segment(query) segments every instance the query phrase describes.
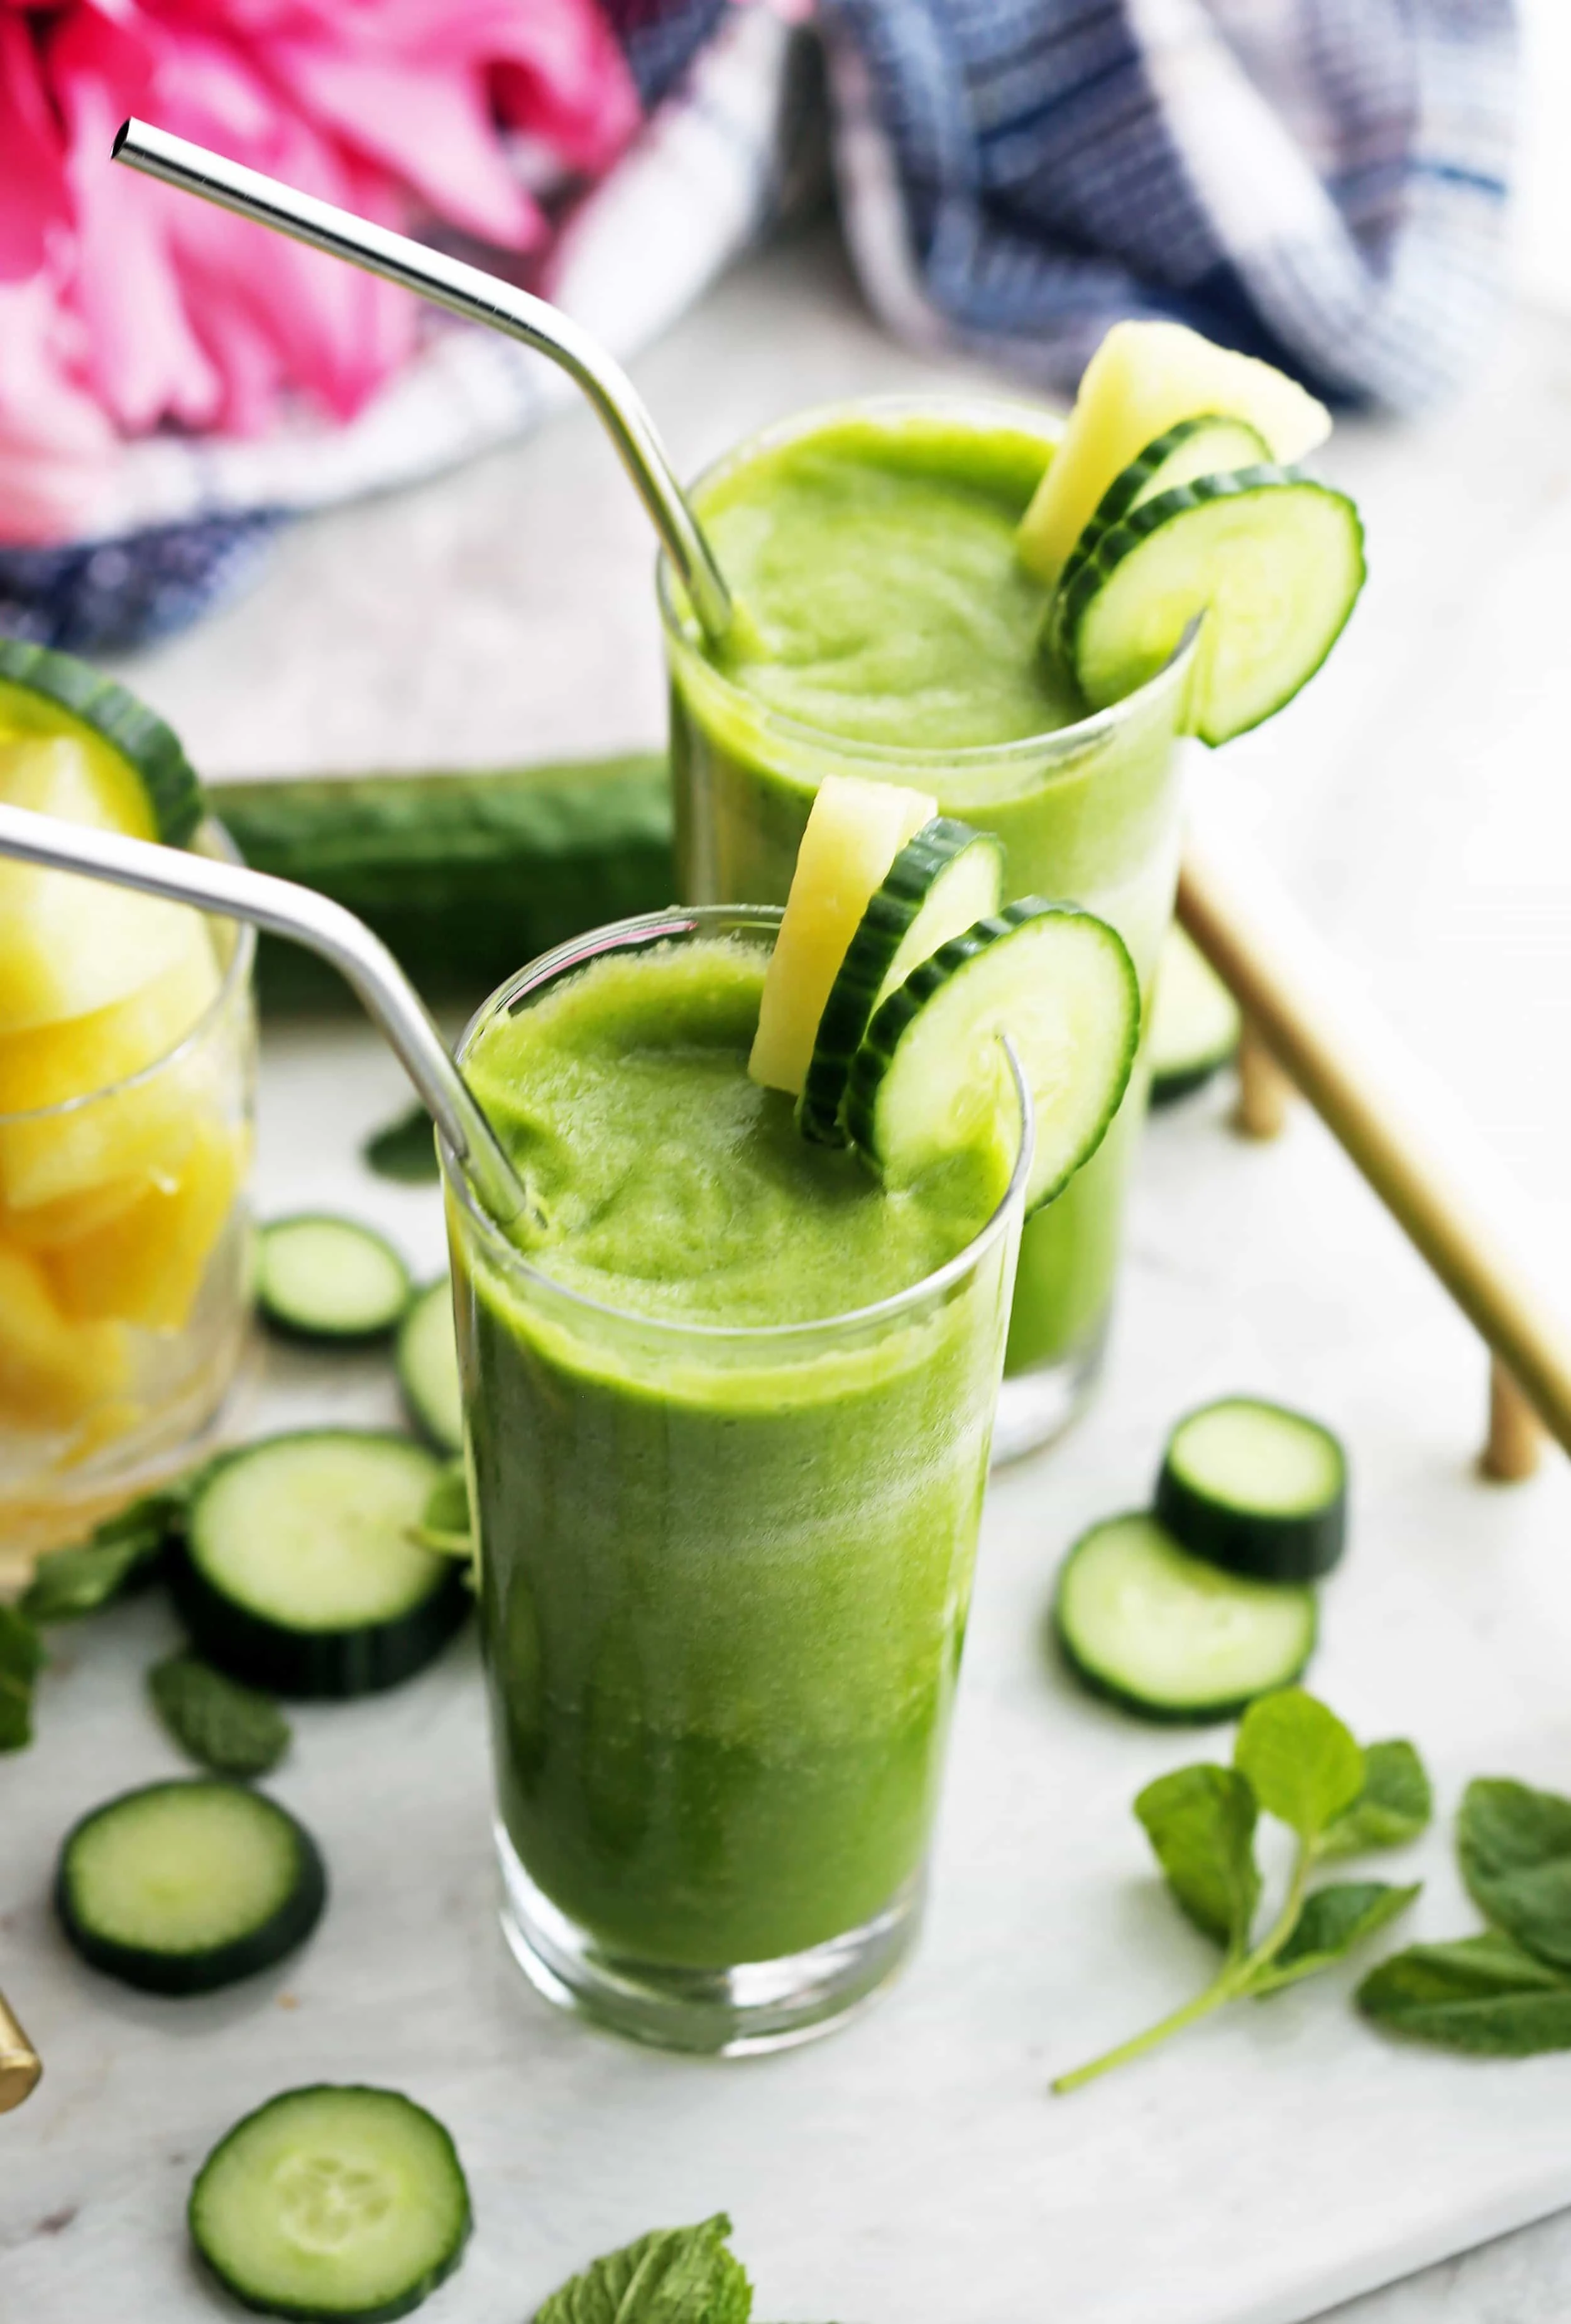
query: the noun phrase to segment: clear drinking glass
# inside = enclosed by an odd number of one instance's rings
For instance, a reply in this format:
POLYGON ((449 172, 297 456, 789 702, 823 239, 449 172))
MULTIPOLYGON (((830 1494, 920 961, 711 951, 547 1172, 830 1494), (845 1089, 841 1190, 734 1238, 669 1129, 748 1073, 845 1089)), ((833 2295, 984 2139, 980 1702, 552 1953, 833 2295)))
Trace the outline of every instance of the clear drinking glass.
MULTIPOLYGON (((686 900, 784 904, 812 798, 826 774, 848 774, 909 786, 937 797, 940 810, 997 834, 1007 844, 1006 894, 1077 901, 1115 925, 1130 947, 1148 1001, 1162 935, 1170 918, 1179 847, 1179 761, 1189 651, 1126 701, 1057 730, 984 749, 897 749, 847 740, 781 715, 727 678, 709 658, 670 567, 662 559, 658 586, 670 681, 670 751, 677 813, 679 874, 686 900)), ((1031 1218, 1023 1235, 993 1452, 1002 1461, 1047 1443, 1067 1425, 1095 1380, 1104 1342, 1117 1267, 1126 1184, 1145 1110, 1149 1076, 1142 1059, 1104 1146, 1055 1203, 1031 1218)), ((1013 403, 943 397, 879 399, 810 410, 744 442, 697 480, 695 500, 779 445, 853 420, 897 430, 913 423, 975 432, 1040 433, 1046 451, 1057 431, 1044 414, 1013 403)))
MULTIPOLYGON (((20 1577, 38 1552, 79 1537, 104 1514, 181 1465, 224 1400, 245 1343, 250 1313, 250 1231, 246 1194, 255 1056, 252 929, 217 917, 205 920, 218 973, 211 999, 186 1035, 148 1065, 88 1093, 24 1111, 0 1112, 0 1573, 20 1577)), ((210 853, 233 855, 225 834, 210 824, 195 844, 210 853)), ((85 1045, 95 1039, 95 1019, 77 1019, 85 1045)))
MULTIPOLYGON (((768 1328, 695 1327, 615 1311, 550 1280, 493 1223, 444 1158, 471 1490, 478 1534, 481 1628, 492 1716, 505 1931, 518 1960, 542 1992, 634 2037, 686 2050, 734 2053, 782 2046, 824 2030, 886 1979, 913 1943, 965 1624, 1029 1159, 1022 1150, 1000 1207, 968 1248, 910 1291, 816 1323, 768 1328)), ((628 920, 556 949, 500 989, 469 1027, 460 1056, 500 1013, 521 1010, 598 955, 717 936, 772 950, 778 912, 715 908, 628 920)))

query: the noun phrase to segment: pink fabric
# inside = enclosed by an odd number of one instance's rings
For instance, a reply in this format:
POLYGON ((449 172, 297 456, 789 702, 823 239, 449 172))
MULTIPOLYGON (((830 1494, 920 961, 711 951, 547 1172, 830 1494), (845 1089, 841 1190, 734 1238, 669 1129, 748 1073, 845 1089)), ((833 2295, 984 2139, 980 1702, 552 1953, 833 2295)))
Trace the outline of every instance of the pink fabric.
POLYGON ((0 0, 0 540, 37 544, 69 536, 95 472, 120 439, 166 425, 249 434, 267 429, 293 393, 341 418, 354 413, 412 350, 419 307, 407 294, 109 162, 117 124, 132 113, 392 226, 433 217, 508 251, 530 251, 544 238, 545 220, 507 162, 506 133, 518 130, 575 174, 606 168, 637 125, 636 96, 621 51, 593 0, 0 0))

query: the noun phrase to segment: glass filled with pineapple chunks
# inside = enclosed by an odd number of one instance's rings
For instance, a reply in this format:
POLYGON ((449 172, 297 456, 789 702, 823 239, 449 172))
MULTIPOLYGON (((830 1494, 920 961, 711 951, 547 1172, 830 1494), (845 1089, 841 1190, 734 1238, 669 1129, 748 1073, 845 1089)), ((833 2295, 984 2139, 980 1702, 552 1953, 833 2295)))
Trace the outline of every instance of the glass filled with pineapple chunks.
MULTIPOLYGON (((0 1564, 19 1572, 39 1550, 75 1537, 116 1504, 179 1464, 224 1401, 247 1335, 250 1273, 246 1204, 255 1038, 251 979, 255 938, 250 928, 75 875, 0 860, 0 1564)), ((229 843, 202 815, 199 789, 171 733, 126 694, 69 659, 0 640, 0 800, 74 822, 224 854, 229 843)))

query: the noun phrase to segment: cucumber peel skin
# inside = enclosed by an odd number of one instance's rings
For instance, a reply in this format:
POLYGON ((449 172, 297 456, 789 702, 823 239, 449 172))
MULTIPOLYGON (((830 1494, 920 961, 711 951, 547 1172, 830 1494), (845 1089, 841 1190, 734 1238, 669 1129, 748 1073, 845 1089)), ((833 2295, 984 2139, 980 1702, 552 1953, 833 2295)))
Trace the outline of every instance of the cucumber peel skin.
MULTIPOLYGON (((484 997, 529 960, 590 927, 668 907, 678 894, 668 766, 664 755, 642 752, 603 760, 486 770, 258 781, 211 786, 208 802, 250 866, 314 888, 365 919, 427 997, 484 997)), ((258 953, 259 991, 265 1010, 291 1010, 345 1005, 351 996, 337 973, 298 945, 263 936, 258 953)))
POLYGON ((1191 621, 1206 615, 1192 684, 1190 730, 1213 748, 1264 722, 1294 697, 1322 667, 1352 613, 1366 576, 1363 525, 1352 499, 1294 470, 1262 465, 1198 479, 1132 507, 1120 520, 1086 534, 1049 615, 1049 633, 1095 710, 1123 699, 1156 674, 1176 650, 1191 621), (1315 602, 1289 604, 1262 585, 1285 576, 1307 586, 1315 602), (1261 611, 1272 627, 1251 664, 1245 631, 1261 611), (1288 571, 1286 522, 1291 518, 1303 536, 1296 572, 1288 571), (1164 559, 1175 568, 1165 579, 1160 568, 1164 559))
POLYGON ((71 1946, 89 1966, 138 1989, 178 1999, 210 1992, 270 1969, 302 1944, 314 1930, 326 1904, 328 1876, 312 1836, 279 1803, 240 1784, 207 1777, 180 1779, 142 1786, 117 1796, 81 1818, 68 1833, 60 1854, 54 1894, 57 1914, 71 1946), (244 1931, 207 1947, 162 1950, 109 1932, 95 1912, 80 1864, 97 1833, 111 1818, 134 1818, 146 1803, 197 1794, 228 1796, 237 1812, 270 1821, 293 1841, 292 1876, 273 1913, 244 1931))
POLYGON ((1341 1563, 1347 1538, 1348 1465, 1344 1447, 1331 1431, 1308 1416, 1264 1398, 1233 1397, 1215 1400, 1183 1416, 1170 1431, 1153 1497, 1156 1515, 1189 1553, 1228 1572, 1270 1582, 1304 1583, 1321 1579, 1341 1563), (1281 1472, 1294 1463, 1301 1483, 1287 1495, 1228 1486, 1227 1471, 1271 1458, 1274 1450, 1281 1472), (1216 1439, 1231 1426, 1234 1448, 1216 1439))
MULTIPOLYGON (((193 2182, 187 2209, 188 2227, 197 2256, 217 2282, 234 2298, 252 2311, 300 2319, 301 2324, 393 2324, 417 2308, 458 2267, 474 2226, 467 2181, 451 2135, 436 2117, 401 2093, 365 2085, 314 2084, 279 2094, 236 2122, 208 2155, 193 2182), (396 2282, 392 2273, 370 2297, 364 2277, 330 2298, 319 2281, 323 2269, 317 2247, 306 2271, 319 2279, 313 2292, 283 2281, 293 2255, 286 2253, 283 2270, 263 2282, 268 2222, 255 2218, 258 2204, 287 2202, 290 2157, 269 2149, 270 2135, 295 2119, 309 2126, 312 2117, 380 2115, 385 2125, 395 2119, 402 2110, 402 2177, 417 2163, 429 2181, 433 2167, 443 2183, 439 2202, 428 2182, 418 2206, 400 2205, 406 2218, 415 2209, 429 2244, 396 2282), (246 2185, 248 2149, 261 2149, 257 2184, 246 2185), (237 2222, 247 2253, 236 2253, 231 2227, 237 2222)), ((337 2163, 332 2133, 301 2127, 297 2152, 309 2165, 337 2163)), ((366 2163, 364 2140, 353 2142, 359 2154, 341 2157, 356 2181, 366 2163)), ((344 2241, 339 2241, 334 2259, 347 2276, 356 2272, 344 2241)))
MULTIPOLYGON (((29 696, 58 714, 38 730, 57 733, 80 730, 116 753, 136 774, 151 805, 160 841, 181 847, 192 837, 205 812, 202 787, 173 731, 127 689, 74 657, 0 634, 0 731, 5 727, 8 700, 29 696)), ((32 714, 21 720, 24 732, 35 724, 32 714)))

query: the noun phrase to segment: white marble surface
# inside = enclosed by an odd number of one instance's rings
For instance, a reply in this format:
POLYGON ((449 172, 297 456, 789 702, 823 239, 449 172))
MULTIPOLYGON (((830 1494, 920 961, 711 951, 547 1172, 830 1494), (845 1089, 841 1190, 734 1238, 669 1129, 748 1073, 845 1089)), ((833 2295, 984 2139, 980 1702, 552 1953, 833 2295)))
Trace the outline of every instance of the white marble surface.
MULTIPOLYGON (((1482 1370, 1471 1338, 1312 1121, 1268 1153, 1234 1145, 1206 1102, 1155 1127, 1139 1194, 1107 1395, 1067 1445, 1003 1480, 990 1504, 932 1924, 916 1968, 879 2012, 822 2049, 737 2070, 649 2058, 560 2024, 517 1984, 489 1927, 482 1755, 467 1650, 386 1702, 301 1714, 298 1754, 278 1787, 319 1830, 338 1882, 320 1938, 287 1976, 183 2011, 124 1996, 73 1967, 42 1906, 51 1847, 69 1812, 172 1761, 136 1700, 162 1616, 144 1606, 76 1636, 45 1687, 38 1752, 0 1769, 0 1973, 50 2059, 46 2085, 0 2128, 0 2317, 8 2324, 176 2324, 213 2312, 180 2258, 178 2211, 193 2162, 243 2105, 314 2074, 401 2080, 446 2115, 470 2164, 483 2224, 471 2262, 429 2310, 434 2324, 513 2324, 571 2264, 656 2220, 731 2205, 766 2315, 927 2323, 1278 2324, 1571 2196, 1571 2062, 1482 2067, 1382 2045, 1357 2024, 1335 1981, 1209 2028, 1145 2068, 1065 2103, 1042 2095, 1048 2072, 1157 2012, 1196 1965, 1144 1875, 1129 1796, 1193 1748, 1089 1709, 1040 1657, 1036 1636, 1054 1559, 1080 1523, 1142 1493, 1163 1425, 1184 1400, 1239 1381, 1322 1408, 1350 1437, 1360 1477, 1355 1557, 1331 1590, 1317 1683, 1364 1730, 1411 1729, 1431 1752, 1446 1797, 1481 1768, 1571 1785, 1571 1473, 1557 1460, 1530 1488, 1494 1493, 1468 1474, 1482 1370)), ((1336 665, 1274 728, 1240 748, 1246 811, 1298 894, 1474 1110, 1557 1247, 1565 1231, 1571 816, 1558 700, 1571 540, 1571 334, 1525 318, 1468 406, 1415 429, 1347 429, 1334 460, 1364 503, 1374 575, 1336 665)), ((659 733, 661 687, 641 518, 590 423, 575 420, 439 487, 300 527, 252 600, 134 670, 213 772, 484 760, 640 742, 659 733)), ((682 466, 804 401, 973 373, 902 355, 868 326, 820 244, 779 251, 732 280, 642 368, 682 466)), ((266 1195, 373 1205, 424 1264, 439 1241, 430 1199, 358 1178, 354 1141, 398 1099, 393 1068, 345 1028, 271 1042, 261 1123, 266 1195)), ((1537 2324, 1571 2307, 1571 2234, 1557 2221, 1354 2305, 1343 2324, 1537 2324)), ((270 1390, 277 1416, 379 1409, 383 1383, 297 1365, 270 1390)), ((1440 1834, 1421 1849, 1427 1932, 1465 1925, 1440 1834)))

